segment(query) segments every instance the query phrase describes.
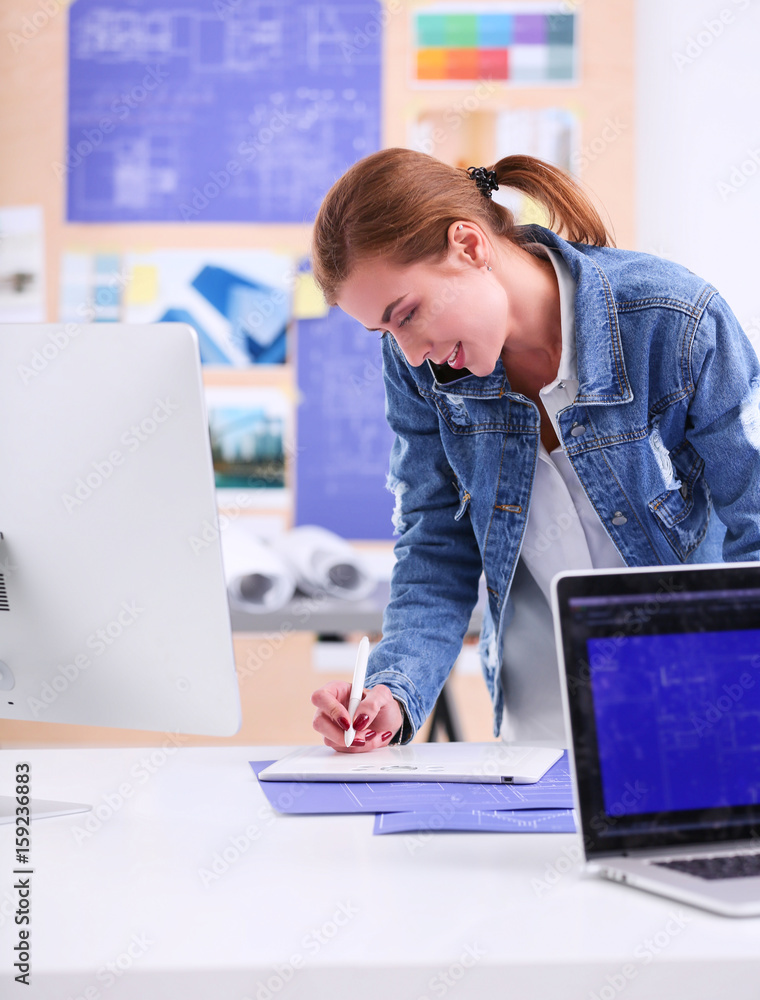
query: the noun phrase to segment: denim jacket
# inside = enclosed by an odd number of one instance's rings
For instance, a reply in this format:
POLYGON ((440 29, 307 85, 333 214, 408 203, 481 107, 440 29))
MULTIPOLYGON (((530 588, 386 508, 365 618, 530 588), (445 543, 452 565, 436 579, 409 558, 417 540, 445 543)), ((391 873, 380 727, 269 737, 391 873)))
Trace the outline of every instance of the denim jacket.
MULTIPOLYGON (((543 227, 530 226, 529 239, 558 249, 576 282, 575 315, 579 388, 574 403, 558 413, 562 445, 601 522, 629 566, 760 559, 760 365, 750 342, 716 289, 682 266, 643 253, 567 242, 543 227)), ((540 440, 539 410, 527 397, 511 391, 501 360, 487 377, 469 375, 447 382, 448 366, 410 366, 390 334, 382 345, 388 421, 395 434, 387 486, 395 493, 396 558, 381 642, 371 655, 366 686, 386 684, 406 710, 400 742, 408 742, 429 714, 458 654, 484 573, 488 593, 479 643, 482 667, 494 708, 494 733, 498 736, 502 715, 501 659, 503 632, 511 617, 509 594, 527 520, 540 440)))

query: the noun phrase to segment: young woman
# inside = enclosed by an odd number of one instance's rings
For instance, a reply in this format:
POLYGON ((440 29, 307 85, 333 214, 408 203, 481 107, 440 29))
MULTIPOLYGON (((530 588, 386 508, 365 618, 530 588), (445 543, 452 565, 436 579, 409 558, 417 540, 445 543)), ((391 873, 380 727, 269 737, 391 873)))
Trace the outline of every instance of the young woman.
MULTIPOLYGON (((597 213, 576 183, 563 171, 528 156, 508 156, 489 169, 460 170, 409 149, 386 149, 355 164, 330 190, 315 221, 313 272, 328 301, 381 335, 388 420, 395 434, 388 484, 395 494, 396 561, 381 642, 372 654, 351 753, 410 740, 429 714, 460 650, 483 573, 487 594, 480 643, 483 670, 494 708, 495 732, 514 738, 564 739, 548 594, 551 577, 563 569, 760 559, 760 365, 738 322, 715 288, 683 267, 650 255, 614 248, 597 213), (492 200, 492 191, 504 185, 523 192, 547 208, 550 228, 515 225, 512 213, 492 200)), ((315 726, 327 745, 344 751, 349 685, 335 682, 314 692, 315 726)))

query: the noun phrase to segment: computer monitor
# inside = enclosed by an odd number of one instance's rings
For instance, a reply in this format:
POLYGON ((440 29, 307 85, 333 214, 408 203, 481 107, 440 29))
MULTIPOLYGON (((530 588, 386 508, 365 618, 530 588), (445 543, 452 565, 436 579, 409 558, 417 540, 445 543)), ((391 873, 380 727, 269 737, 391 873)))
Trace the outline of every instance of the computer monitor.
POLYGON ((221 552, 207 418, 196 333, 187 324, 0 325, 0 718, 82 724, 220 736, 233 735, 240 727, 240 705, 221 552))

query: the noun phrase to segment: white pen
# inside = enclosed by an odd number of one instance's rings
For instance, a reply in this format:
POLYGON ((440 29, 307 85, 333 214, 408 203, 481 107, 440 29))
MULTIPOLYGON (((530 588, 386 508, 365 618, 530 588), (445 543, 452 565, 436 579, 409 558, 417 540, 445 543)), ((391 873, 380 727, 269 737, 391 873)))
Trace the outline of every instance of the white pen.
POLYGON ((344 735, 346 748, 351 746, 355 736, 355 731, 353 727, 354 716, 361 701, 366 677, 369 652, 369 638, 365 636, 360 640, 354 671, 348 709, 348 713, 351 725, 344 735))

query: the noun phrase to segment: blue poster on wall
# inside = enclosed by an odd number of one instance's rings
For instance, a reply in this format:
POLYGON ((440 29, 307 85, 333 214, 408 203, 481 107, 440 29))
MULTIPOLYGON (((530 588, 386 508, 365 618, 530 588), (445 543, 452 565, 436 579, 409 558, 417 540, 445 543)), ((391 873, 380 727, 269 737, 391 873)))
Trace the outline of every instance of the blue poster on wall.
POLYGON ((393 536, 392 517, 394 497, 385 487, 393 435, 385 419, 385 399, 379 338, 336 307, 324 317, 299 321, 297 332, 297 373, 298 387, 295 524, 318 524, 346 538, 390 540, 393 536))
POLYGON ((382 8, 377 0, 73 0, 69 15, 69 81, 67 146, 53 172, 67 182, 67 217, 69 221, 307 222, 313 220, 324 193, 349 165, 380 146, 380 71, 382 8))

